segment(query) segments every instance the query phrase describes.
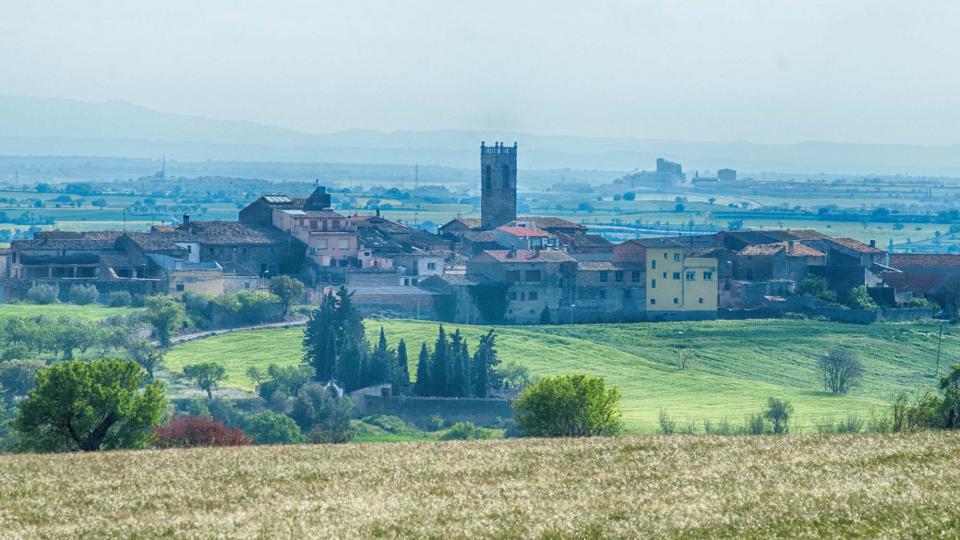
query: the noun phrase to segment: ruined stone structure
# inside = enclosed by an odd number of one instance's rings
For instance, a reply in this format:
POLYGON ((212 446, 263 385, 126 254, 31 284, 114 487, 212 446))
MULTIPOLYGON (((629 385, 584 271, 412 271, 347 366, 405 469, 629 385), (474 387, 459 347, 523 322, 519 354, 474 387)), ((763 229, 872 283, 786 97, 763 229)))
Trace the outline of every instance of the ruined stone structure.
POLYGON ((498 142, 492 147, 488 147, 481 143, 481 228, 488 230, 493 229, 511 222, 517 220, 517 143, 510 148, 498 142))

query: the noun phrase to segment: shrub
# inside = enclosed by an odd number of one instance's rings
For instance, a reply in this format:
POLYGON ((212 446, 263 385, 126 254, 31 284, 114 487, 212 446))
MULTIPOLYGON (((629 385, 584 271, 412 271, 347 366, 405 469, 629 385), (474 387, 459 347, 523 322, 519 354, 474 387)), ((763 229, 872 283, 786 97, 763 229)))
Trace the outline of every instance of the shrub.
POLYGON ((470 422, 457 422, 439 436, 439 440, 445 441, 454 440, 475 440, 488 439, 492 438, 490 431, 482 428, 470 422))
POLYGON ((591 436, 615 434, 622 429, 619 389, 613 388, 606 389, 603 378, 580 375, 548 377, 527 387, 514 404, 517 424, 528 436, 591 436))
POLYGON ((4 390, 8 398, 26 395, 30 389, 34 387, 36 373, 47 366, 44 361, 38 360, 32 360, 16 359, 0 363, 0 385, 4 390))
POLYGON ((669 435, 673 434, 676 430, 676 421, 670 418, 670 417, 665 409, 661 408, 659 412, 658 422, 659 421, 660 432, 665 435, 669 435))
POLYGON ((153 444, 159 448, 214 447, 225 446, 242 446, 251 444, 251 439, 244 435, 242 430, 229 428, 219 421, 210 417, 200 416, 178 416, 173 418, 164 426, 155 428, 154 433, 156 438, 153 444))
POLYGON ((363 423, 369 424, 377 427, 389 433, 401 435, 419 434, 420 430, 408 424, 400 418, 396 416, 386 415, 375 415, 362 418, 363 423))
POLYGON ((128 291, 114 291, 108 294, 106 304, 110 307, 125 307, 130 306, 133 302, 133 297, 128 291))
POLYGON ((878 305, 870 295, 865 285, 861 285, 854 288, 848 293, 846 300, 846 305, 855 309, 873 310, 880 309, 878 305))
POLYGON ((6 348, 0 356, 0 361, 7 361, 17 359, 25 359, 30 357, 30 352, 26 345, 20 343, 16 343, 6 348))
POLYGON ((287 415, 265 411, 248 416, 244 422, 244 431, 257 445, 270 444, 300 444, 305 442, 306 440, 296 422, 287 415))
POLYGON ((34 284, 27 291, 26 297, 29 302, 37 304, 50 304, 58 301, 58 289, 56 286, 47 284, 34 284))
POLYGON ((68 294, 70 303, 81 305, 86 305, 94 303, 98 300, 99 292, 94 285, 75 284, 70 287, 68 294))

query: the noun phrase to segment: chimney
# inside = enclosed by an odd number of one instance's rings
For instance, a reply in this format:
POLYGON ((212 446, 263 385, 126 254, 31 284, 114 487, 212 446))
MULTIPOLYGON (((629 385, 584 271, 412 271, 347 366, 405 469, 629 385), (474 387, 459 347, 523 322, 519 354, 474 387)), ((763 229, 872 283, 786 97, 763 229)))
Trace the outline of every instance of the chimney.
POLYGON ((380 217, 380 209, 378 206, 376 209, 376 217, 380 217))
POLYGON ((516 257, 516 250, 514 249, 510 249, 509 251, 508 249, 507 256, 505 256, 509 259, 512 259, 516 257))
POLYGON ((188 213, 184 213, 182 217, 182 226, 185 227, 189 225, 190 221, 190 217, 188 213))
POLYGON ((788 243, 788 249, 787 253, 791 255, 795 253, 795 241, 793 240, 789 240, 788 243))
POLYGON ((872 239, 869 242, 870 247, 872 248, 876 248, 876 240, 872 239))

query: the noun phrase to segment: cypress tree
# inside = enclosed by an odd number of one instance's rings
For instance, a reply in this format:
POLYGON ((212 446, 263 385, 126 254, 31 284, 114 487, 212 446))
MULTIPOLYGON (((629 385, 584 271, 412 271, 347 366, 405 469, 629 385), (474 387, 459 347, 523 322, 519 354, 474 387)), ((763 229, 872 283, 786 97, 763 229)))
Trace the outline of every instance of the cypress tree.
POLYGON ((384 383, 392 381, 392 374, 396 363, 394 352, 389 349, 383 328, 381 326, 378 343, 370 357, 365 376, 365 386, 384 383))
POLYGON ((430 378, 431 373, 430 356, 425 341, 421 346, 416 373, 416 380, 414 386, 414 393, 418 396, 426 397, 432 395, 432 386, 430 378))
POLYGON ((440 325, 437 339, 431 360, 431 374, 430 378, 431 388, 431 395, 436 396, 447 396, 450 383, 449 348, 449 344, 443 326, 440 325))
POLYGON ((487 334, 481 337, 479 345, 473 357, 472 378, 474 395, 478 397, 484 398, 489 396, 493 369, 499 362, 496 351, 495 344, 495 335, 492 329, 487 334))
POLYGON ((469 397, 472 395, 471 372, 471 358, 469 354, 468 345, 465 338, 461 343, 459 354, 457 356, 458 374, 456 384, 456 395, 460 397, 469 397))
POLYGON ((309 320, 305 329, 303 341, 304 353, 303 362, 313 367, 315 373, 314 378, 319 381, 327 381, 334 377, 334 372, 337 361, 336 335, 334 318, 335 302, 333 295, 328 293, 324 295, 320 307, 310 313, 309 320))
POLYGON ((406 348, 405 341, 401 338, 396 351, 396 363, 393 370, 393 391, 398 394, 406 392, 410 384, 410 378, 407 353, 406 348))

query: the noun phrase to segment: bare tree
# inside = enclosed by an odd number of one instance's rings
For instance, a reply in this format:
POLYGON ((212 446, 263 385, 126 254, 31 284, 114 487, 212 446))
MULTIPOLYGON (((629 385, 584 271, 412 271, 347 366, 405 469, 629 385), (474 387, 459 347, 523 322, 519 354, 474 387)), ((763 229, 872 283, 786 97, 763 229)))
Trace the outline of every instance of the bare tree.
POLYGON ((851 350, 837 348, 830 351, 820 359, 818 364, 825 388, 836 395, 843 395, 859 381, 863 373, 863 364, 851 350))
POLYGON ((695 359, 695 353, 693 350, 685 348, 677 348, 677 354, 676 365, 679 370, 686 370, 689 366, 692 359, 695 359))

